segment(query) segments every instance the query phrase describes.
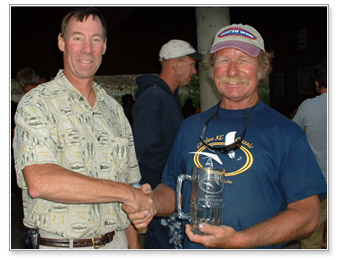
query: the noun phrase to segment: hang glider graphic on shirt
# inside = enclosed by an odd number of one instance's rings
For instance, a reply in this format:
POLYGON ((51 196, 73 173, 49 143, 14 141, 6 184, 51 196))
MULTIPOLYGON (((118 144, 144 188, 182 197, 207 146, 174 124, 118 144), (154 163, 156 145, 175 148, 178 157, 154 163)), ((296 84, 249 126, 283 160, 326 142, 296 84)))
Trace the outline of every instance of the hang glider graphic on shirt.
MULTIPOLYGON (((240 149, 236 151, 232 151, 227 154, 228 159, 232 160, 236 160, 237 167, 231 171, 227 171, 226 176, 232 176, 240 174, 245 172, 250 169, 254 161, 253 156, 250 150, 253 148, 253 144, 243 141, 240 149)), ((214 164, 217 163, 222 166, 224 165, 223 160, 226 160, 226 158, 221 156, 222 160, 220 158, 220 155, 214 152, 206 152, 208 151, 207 147, 200 142, 197 146, 198 150, 194 152, 187 152, 190 154, 194 154, 194 159, 193 157, 194 162, 197 167, 202 167, 206 166, 210 167, 214 167, 214 164), (202 164, 201 160, 206 160, 206 162, 202 164)), ((236 133, 235 131, 231 131, 224 135, 222 139, 218 138, 209 138, 208 143, 212 146, 222 145, 226 144, 230 144, 234 142, 236 133)))
POLYGON ((205 152, 189 152, 189 154, 197 154, 207 156, 201 159, 207 159, 207 161, 205 165, 208 166, 213 167, 213 163, 212 160, 214 160, 221 165, 223 165, 222 161, 220 159, 217 154, 205 152))
MULTIPOLYGON (((222 161, 220 159, 217 154, 213 153, 203 152, 191 152, 188 154, 197 154, 207 156, 201 159, 207 159, 206 166, 208 166, 213 167, 213 163, 212 160, 214 160, 221 165, 223 165, 222 161)), ((227 144, 231 144, 235 142, 235 139, 236 131, 231 131, 225 135, 225 145, 227 144)), ((235 158, 235 153, 236 152, 232 151, 228 153, 228 155, 231 159, 235 158)))

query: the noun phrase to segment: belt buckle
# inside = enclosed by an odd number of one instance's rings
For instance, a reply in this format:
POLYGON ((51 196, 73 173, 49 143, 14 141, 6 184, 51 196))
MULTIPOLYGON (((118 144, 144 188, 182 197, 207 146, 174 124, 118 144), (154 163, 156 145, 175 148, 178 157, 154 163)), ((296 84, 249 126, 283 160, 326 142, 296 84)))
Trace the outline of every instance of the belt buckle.
POLYGON ((102 238, 102 235, 98 236, 96 236, 92 238, 92 242, 94 249, 98 249, 104 247, 104 243, 103 245, 98 245, 95 243, 95 239, 99 239, 102 238))

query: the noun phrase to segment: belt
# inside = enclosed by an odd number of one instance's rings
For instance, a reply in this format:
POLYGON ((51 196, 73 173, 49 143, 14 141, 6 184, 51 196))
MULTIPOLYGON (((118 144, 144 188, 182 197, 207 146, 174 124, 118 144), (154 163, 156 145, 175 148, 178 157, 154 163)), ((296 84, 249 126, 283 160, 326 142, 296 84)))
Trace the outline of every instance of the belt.
MULTIPOLYGON (((116 231, 112 231, 103 235, 94 237, 95 238, 87 239, 73 239, 73 247, 88 247, 92 246, 96 249, 100 248, 111 242, 113 239, 116 231)), ((69 248, 71 243, 69 239, 60 239, 42 238, 41 236, 40 241, 40 245, 50 246, 55 247, 67 247, 69 248)))

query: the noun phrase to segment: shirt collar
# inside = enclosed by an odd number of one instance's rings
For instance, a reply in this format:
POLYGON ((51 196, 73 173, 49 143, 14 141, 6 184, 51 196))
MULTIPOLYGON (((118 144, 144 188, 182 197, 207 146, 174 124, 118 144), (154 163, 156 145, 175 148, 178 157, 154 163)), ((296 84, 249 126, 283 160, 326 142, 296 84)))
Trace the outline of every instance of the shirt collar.
MULTIPOLYGON (((56 80, 60 80, 64 83, 63 85, 67 87, 70 91, 74 98, 80 101, 83 101, 84 99, 84 98, 80 91, 73 86, 67 78, 64 73, 64 69, 60 69, 57 74, 55 78, 56 80)), ((92 88, 94 89, 96 95, 97 101, 102 101, 104 98, 106 94, 105 90, 98 84, 94 81, 92 84, 92 88)))

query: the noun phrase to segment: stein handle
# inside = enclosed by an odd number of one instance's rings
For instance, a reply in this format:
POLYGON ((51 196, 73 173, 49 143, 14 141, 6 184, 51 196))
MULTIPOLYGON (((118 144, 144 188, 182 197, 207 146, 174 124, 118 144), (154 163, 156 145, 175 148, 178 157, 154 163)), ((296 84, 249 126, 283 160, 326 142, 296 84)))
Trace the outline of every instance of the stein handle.
POLYGON ((191 181, 191 176, 189 175, 184 174, 180 174, 178 177, 177 181, 176 190, 177 211, 178 217, 181 219, 186 219, 190 221, 190 214, 186 214, 182 211, 181 202, 181 194, 182 185, 184 180, 188 180, 191 181))

